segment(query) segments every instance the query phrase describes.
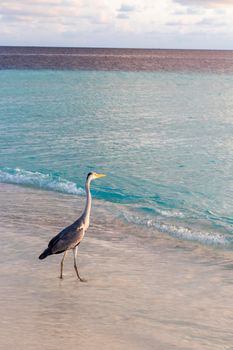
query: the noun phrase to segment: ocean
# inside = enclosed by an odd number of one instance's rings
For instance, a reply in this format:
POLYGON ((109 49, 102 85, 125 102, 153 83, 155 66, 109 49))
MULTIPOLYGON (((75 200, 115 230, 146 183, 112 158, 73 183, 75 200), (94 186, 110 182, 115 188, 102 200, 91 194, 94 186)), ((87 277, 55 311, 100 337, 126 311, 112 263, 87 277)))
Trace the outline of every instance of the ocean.
POLYGON ((128 350, 232 350, 232 319, 233 177, 233 114, 233 51, 146 50, 0 47, 0 196, 1 218, 0 233, 1 243, 0 266, 1 273, 0 306, 1 311, 0 332, 1 349, 33 350, 45 349, 128 350), (73 268, 72 254, 67 254, 64 266, 64 280, 59 279, 61 255, 54 255, 42 261, 37 259, 52 237, 77 219, 85 206, 85 178, 90 171, 105 173, 106 177, 93 181, 91 185, 93 200, 90 226, 79 248, 78 259, 79 273, 88 283, 80 283, 73 268))
POLYGON ((1 131, 0 148, 0 181, 78 196, 84 195, 84 183, 86 175, 89 171, 105 172, 107 176, 105 180, 93 183, 93 197, 108 203, 118 203, 117 211, 114 207, 112 215, 128 223, 155 229, 178 238, 231 249, 233 240, 233 178, 233 149, 232 145, 233 123, 233 51, 147 50, 1 47, 0 52, 0 127, 1 131))

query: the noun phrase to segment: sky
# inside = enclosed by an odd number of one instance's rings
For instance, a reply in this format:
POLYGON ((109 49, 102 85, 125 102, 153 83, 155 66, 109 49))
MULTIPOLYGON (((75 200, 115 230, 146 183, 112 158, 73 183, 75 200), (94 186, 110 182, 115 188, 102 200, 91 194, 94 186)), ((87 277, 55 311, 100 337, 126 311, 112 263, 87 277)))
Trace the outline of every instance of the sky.
POLYGON ((128 0, 124 1, 116 0, 0 0, 0 45, 84 47, 108 47, 153 48, 214 49, 233 49, 233 0, 128 0))

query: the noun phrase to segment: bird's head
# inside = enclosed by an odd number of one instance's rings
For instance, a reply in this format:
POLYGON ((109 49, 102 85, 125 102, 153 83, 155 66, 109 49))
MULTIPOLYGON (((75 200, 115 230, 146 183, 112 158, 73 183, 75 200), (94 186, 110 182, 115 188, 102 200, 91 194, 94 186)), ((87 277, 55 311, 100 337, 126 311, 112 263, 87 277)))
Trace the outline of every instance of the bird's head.
POLYGON ((91 172, 89 174, 88 172, 87 179, 87 180, 91 181, 98 178, 105 177, 106 175, 101 173, 91 172))

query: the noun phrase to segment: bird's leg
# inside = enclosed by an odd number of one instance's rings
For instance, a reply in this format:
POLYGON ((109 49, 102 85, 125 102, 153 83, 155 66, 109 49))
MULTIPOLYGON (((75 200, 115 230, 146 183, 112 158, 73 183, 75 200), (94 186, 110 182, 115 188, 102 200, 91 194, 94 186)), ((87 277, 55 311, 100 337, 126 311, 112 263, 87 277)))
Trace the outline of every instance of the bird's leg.
POLYGON ((74 268, 76 272, 78 279, 82 282, 86 282, 88 281, 80 277, 77 266, 76 260, 78 248, 78 246, 77 246, 73 249, 74 261, 74 268))
POLYGON ((67 253, 67 251, 65 251, 63 257, 61 261, 60 274, 60 279, 64 278, 63 277, 63 270, 64 260, 67 253))

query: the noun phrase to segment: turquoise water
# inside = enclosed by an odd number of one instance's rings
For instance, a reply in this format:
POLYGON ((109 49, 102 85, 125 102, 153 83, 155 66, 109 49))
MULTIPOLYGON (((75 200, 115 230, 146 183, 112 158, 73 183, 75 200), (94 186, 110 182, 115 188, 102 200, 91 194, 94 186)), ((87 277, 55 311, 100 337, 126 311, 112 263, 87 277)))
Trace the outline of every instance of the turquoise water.
POLYGON ((118 203, 118 212, 112 214, 131 224, 145 225, 180 238, 221 246, 230 246, 233 239, 233 106, 233 75, 209 73, 186 72, 136 72, 48 70, 1 70, 0 75, 0 181, 76 195, 83 195, 85 175, 90 171, 104 172, 108 175, 105 179, 93 182, 93 197, 106 202, 118 203))

